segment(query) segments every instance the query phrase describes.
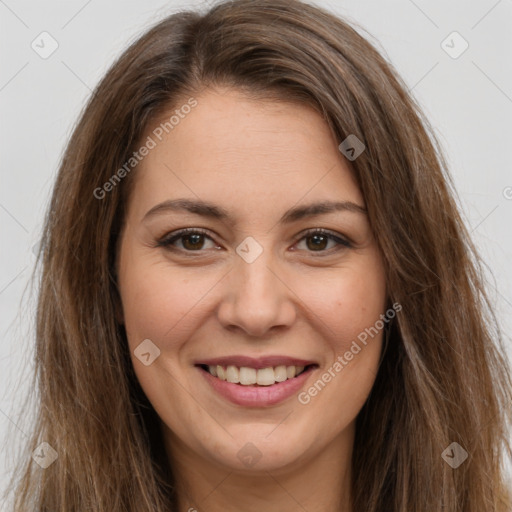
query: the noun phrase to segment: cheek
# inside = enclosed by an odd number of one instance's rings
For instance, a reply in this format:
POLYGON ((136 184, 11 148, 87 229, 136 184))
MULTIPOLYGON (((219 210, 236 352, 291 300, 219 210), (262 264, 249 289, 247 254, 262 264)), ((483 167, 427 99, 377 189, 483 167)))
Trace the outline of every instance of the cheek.
MULTIPOLYGON (((134 258, 126 258, 120 285, 124 319, 130 354, 137 378, 145 393, 160 417, 165 417, 170 407, 186 411, 188 402, 186 394, 180 392, 184 377, 181 371, 182 355, 197 315, 201 310, 200 300, 211 287, 199 279, 192 279, 181 270, 171 269, 168 264, 164 266, 161 262, 154 263, 148 257, 136 259, 134 251, 134 258), (147 366, 139 360, 137 354, 143 353, 139 348, 144 340, 150 340, 159 350, 158 356, 147 366)), ((152 359, 154 348, 149 344, 152 359)), ((178 421, 184 421, 185 411, 178 421)))
POLYGON ((302 283, 298 295, 305 298, 304 301, 308 308, 318 319, 319 328, 322 329, 325 339, 330 340, 331 347, 338 353, 345 350, 357 336, 367 328, 374 325, 385 311, 386 301, 386 290, 384 274, 379 260, 375 258, 369 258, 367 262, 363 261, 355 265, 334 270, 330 269, 328 274, 315 276, 310 280, 303 278, 296 283, 302 283))
POLYGON ((150 279, 139 278, 135 273, 128 285, 123 289, 122 299, 125 324, 130 344, 134 345, 140 337, 141 341, 146 338, 154 340, 161 340, 162 333, 171 328, 180 305, 175 294, 169 293, 164 281, 157 283, 150 279))
POLYGON ((142 254, 135 249, 125 251, 125 256, 120 265, 120 289, 124 321, 131 349, 142 340, 148 338, 153 340, 163 348, 164 339, 179 339, 179 333, 183 334, 187 322, 200 310, 200 300, 215 283, 211 274, 202 273, 200 269, 195 269, 195 273, 189 275, 182 269, 174 268, 167 262, 160 259, 156 261, 146 254, 142 254))
POLYGON ((315 295, 311 297, 308 303, 313 313, 320 321, 315 324, 322 332, 325 353, 324 364, 317 376, 298 396, 298 401, 303 409, 305 418, 317 417, 323 419, 325 426, 325 435, 333 437, 348 426, 355 418, 363 406, 375 381, 382 349, 383 329, 379 328, 381 315, 385 314, 386 292, 384 279, 377 267, 367 267, 359 269, 344 269, 339 272, 336 279, 331 279, 329 285, 319 286, 315 295))

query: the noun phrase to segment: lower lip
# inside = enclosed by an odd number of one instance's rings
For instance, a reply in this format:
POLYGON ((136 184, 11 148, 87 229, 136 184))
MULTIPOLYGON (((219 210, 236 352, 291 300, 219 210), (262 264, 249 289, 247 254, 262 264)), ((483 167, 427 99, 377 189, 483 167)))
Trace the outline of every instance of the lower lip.
POLYGON ((246 386, 225 381, 215 377, 201 367, 197 367, 209 384, 222 396, 237 405, 253 407, 263 407, 277 404, 285 400, 298 392, 310 375, 317 367, 312 366, 295 378, 285 380, 286 381, 267 386, 246 386))

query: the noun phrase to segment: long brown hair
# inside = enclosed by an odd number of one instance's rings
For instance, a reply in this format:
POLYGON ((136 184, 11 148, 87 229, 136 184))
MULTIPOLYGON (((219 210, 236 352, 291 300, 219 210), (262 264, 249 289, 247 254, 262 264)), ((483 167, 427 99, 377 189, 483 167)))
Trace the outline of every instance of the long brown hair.
POLYGON ((237 0, 218 4, 205 13, 183 12, 165 18, 129 47, 97 86, 72 134, 59 169, 44 230, 37 321, 34 383, 40 396, 30 451, 45 441, 58 453, 57 461, 43 470, 24 451, 15 477, 15 512, 69 512, 91 510, 102 512, 177 510, 172 468, 165 457, 156 414, 140 388, 131 365, 124 328, 115 320, 119 305, 115 273, 116 245, 135 168, 109 187, 103 187, 130 158, 155 119, 210 85, 227 85, 261 97, 305 103, 317 109, 340 142, 353 133, 367 148, 352 164, 368 210, 370 222, 385 261, 390 300, 403 306, 391 328, 374 387, 358 417, 353 462, 353 510, 369 512, 511 512, 512 504, 503 466, 512 449, 506 435, 512 421, 512 385, 500 331, 485 291, 482 264, 459 213, 450 176, 432 129, 392 66, 351 25, 321 9, 293 0, 237 0), (455 441, 468 453, 468 459, 454 470, 441 455, 455 441))

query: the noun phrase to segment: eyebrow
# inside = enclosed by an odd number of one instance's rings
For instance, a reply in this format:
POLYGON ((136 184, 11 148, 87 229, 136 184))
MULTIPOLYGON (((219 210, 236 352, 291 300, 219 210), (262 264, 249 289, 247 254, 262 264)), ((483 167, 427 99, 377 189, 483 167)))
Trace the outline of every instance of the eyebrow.
MULTIPOLYGON (((179 199, 167 200, 151 208, 144 216, 143 220, 158 214, 170 212, 186 212, 234 224, 227 210, 214 204, 200 200, 193 200, 182 198, 179 199)), ((351 201, 321 201, 302 206, 294 207, 286 211, 278 222, 281 224, 289 224, 305 218, 331 213, 339 211, 357 213, 365 215, 368 214, 366 208, 351 201)))

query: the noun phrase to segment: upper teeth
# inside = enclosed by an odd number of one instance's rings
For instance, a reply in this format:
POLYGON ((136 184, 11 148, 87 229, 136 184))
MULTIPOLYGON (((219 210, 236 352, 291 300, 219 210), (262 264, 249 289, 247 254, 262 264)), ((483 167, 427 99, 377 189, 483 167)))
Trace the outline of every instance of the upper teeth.
POLYGON ((230 365, 225 368, 219 365, 215 366, 208 366, 209 373, 223 380, 233 383, 238 383, 244 385, 272 385, 278 382, 282 382, 299 374, 304 370, 304 366, 286 366, 284 365, 255 370, 257 369, 246 367, 238 367, 230 365))

